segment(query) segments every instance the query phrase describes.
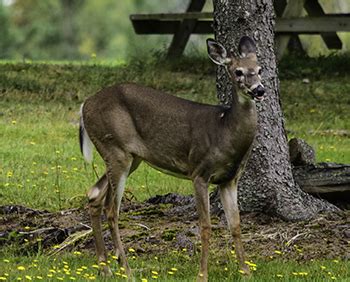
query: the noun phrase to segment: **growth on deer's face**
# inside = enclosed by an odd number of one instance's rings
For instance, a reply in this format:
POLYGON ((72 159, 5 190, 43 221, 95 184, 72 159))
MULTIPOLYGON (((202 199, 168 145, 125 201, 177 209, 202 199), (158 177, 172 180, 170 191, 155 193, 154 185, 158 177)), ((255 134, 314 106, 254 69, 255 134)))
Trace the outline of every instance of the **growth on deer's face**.
POLYGON ((230 107, 201 104, 178 98, 150 88, 133 84, 123 84, 106 88, 86 100, 81 109, 80 130, 80 139, 82 152, 87 160, 91 160, 92 152, 92 145, 94 145, 106 164, 106 172, 88 192, 90 217, 94 235, 97 255, 102 271, 105 275, 112 275, 106 263, 107 257, 102 231, 101 214, 104 208, 114 245, 115 253, 130 278, 131 274, 121 240, 118 225, 120 205, 127 177, 144 161, 156 168, 177 176, 187 178, 193 182, 199 219, 202 250, 199 272, 196 279, 206 281, 208 277, 208 263, 209 241, 211 231, 209 205, 208 184, 213 183, 219 185, 221 201, 234 242, 239 266, 245 273, 249 274, 249 268, 245 263, 245 258, 240 235, 240 224, 237 200, 237 183, 250 153, 256 130, 257 118, 254 100, 261 101, 265 92, 260 75, 261 69, 257 62, 254 41, 248 37, 243 37, 238 46, 240 57, 236 58, 228 53, 221 44, 211 39, 207 40, 209 57, 217 64, 225 67, 230 76, 234 86, 232 103, 230 107))

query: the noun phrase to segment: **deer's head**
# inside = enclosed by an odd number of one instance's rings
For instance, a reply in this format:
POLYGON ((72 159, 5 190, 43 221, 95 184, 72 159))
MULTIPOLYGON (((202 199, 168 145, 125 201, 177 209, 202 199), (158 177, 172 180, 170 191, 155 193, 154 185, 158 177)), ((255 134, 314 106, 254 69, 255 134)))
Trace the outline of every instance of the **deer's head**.
POLYGON ((265 93, 265 89, 261 82, 261 74, 262 68, 258 65, 256 53, 256 47, 254 42, 249 36, 243 36, 240 40, 238 47, 239 55, 241 55, 237 58, 227 52, 226 48, 218 42, 212 39, 207 39, 207 46, 209 57, 214 63, 225 67, 232 81, 240 91, 237 92, 257 101, 262 100, 265 93))

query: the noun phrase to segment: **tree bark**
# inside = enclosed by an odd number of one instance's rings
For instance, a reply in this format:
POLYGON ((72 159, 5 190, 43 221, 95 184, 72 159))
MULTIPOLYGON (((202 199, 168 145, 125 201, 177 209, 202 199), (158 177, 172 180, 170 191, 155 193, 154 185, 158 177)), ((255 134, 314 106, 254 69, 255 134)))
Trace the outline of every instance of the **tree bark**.
MULTIPOLYGON (((287 220, 303 220, 311 218, 321 211, 336 210, 335 206, 325 201, 316 198, 302 191, 293 178, 292 169, 289 158, 288 146, 279 96, 279 84, 274 47, 274 19, 273 0, 238 0, 234 1, 222 0, 213 0, 214 6, 214 27, 216 39, 237 56, 237 45, 242 35, 248 35, 256 41, 258 59, 263 69, 263 83, 267 91, 265 100, 261 104, 257 105, 259 118, 257 135, 250 159, 239 183, 239 202, 241 211, 260 211, 275 215, 287 220)), ((230 103, 231 84, 224 69, 218 67, 217 74, 217 87, 219 99, 226 104, 230 103)))

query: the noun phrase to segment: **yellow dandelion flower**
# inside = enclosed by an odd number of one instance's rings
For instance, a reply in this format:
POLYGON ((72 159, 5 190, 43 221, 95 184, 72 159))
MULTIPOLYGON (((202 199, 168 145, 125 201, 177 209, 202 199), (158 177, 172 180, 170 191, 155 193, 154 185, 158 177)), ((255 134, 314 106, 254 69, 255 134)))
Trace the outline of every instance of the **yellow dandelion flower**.
POLYGON ((23 266, 18 266, 17 269, 21 271, 24 271, 26 268, 23 266))
POLYGON ((56 277, 58 280, 63 281, 64 279, 64 277, 56 277))
POLYGON ((281 278, 283 278, 283 275, 281 274, 276 274, 276 277, 281 278))
POLYGON ((74 251, 73 254, 76 255, 81 255, 82 253, 78 251, 74 251))
POLYGON ((49 272, 54 273, 56 273, 56 270, 54 269, 50 269, 49 272))
POLYGON ((120 270, 123 272, 125 272, 125 268, 124 267, 120 267, 120 270))
POLYGON ((31 276, 27 275, 24 277, 28 280, 32 280, 31 276))
POLYGON ((87 266, 82 266, 81 267, 83 270, 87 270, 88 269, 87 266))
POLYGON ((325 271, 326 267, 322 265, 320 267, 323 271, 324 269, 325 271))
POLYGON ((245 274, 245 272, 244 271, 240 269, 240 270, 237 271, 241 274, 245 274))
POLYGON ((174 275, 174 272, 172 271, 168 271, 169 276, 170 275, 174 275))
POLYGON ((0 276, 0 280, 3 281, 7 280, 7 278, 2 276, 0 276))
POLYGON ((3 259, 3 262, 8 263, 11 261, 7 259, 3 259))
POLYGON ((141 282, 147 282, 149 281, 145 278, 143 278, 142 277, 141 282))
POLYGON ((339 263, 339 260, 335 259, 332 261, 335 263, 339 263))
POLYGON ((131 248, 129 248, 128 251, 132 253, 135 253, 136 252, 135 249, 131 248))
POLYGON ((99 264, 102 266, 106 266, 108 264, 105 262, 100 262, 99 264))
POLYGON ((122 274, 121 277, 125 278, 129 278, 128 277, 126 274, 122 274))
POLYGON ((16 120, 12 120, 11 122, 13 125, 17 124, 17 121, 16 120))
POLYGON ((70 276, 69 279, 72 280, 76 280, 76 278, 72 276, 70 276))
POLYGON ((43 277, 41 276, 36 276, 36 279, 41 280, 43 280, 43 277))
POLYGON ((54 276, 52 275, 54 274, 50 273, 46 275, 48 276, 46 277, 52 278, 54 276))
POLYGON ((174 267, 173 268, 172 266, 171 271, 177 271, 178 269, 174 267))
POLYGON ((154 279, 158 279, 158 276, 154 275, 151 277, 154 279))
POLYGON ((278 250, 275 250, 274 253, 280 255, 282 254, 282 252, 278 250))
POLYGON ((158 275, 158 272, 153 270, 150 272, 154 275, 158 275))
POLYGON ((91 266, 94 268, 97 268, 98 270, 99 266, 95 264, 91 266))

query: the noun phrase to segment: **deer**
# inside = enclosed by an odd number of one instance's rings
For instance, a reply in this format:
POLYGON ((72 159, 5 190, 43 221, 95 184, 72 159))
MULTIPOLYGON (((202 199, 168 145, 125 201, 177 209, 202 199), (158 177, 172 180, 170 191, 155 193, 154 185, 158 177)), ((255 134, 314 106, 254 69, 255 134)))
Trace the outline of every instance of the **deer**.
POLYGON ((88 191, 89 211, 95 244, 96 253, 101 273, 108 276, 113 274, 107 264, 107 254, 102 234, 101 215, 104 210, 113 242, 115 254, 119 262, 126 270, 128 277, 132 275, 122 243, 118 224, 121 202, 127 178, 135 171, 142 161, 159 170, 175 176, 193 181, 195 199, 199 222, 199 229, 201 244, 201 256, 197 281, 208 281, 208 271, 209 240, 211 236, 210 210, 208 186, 211 184, 218 185, 221 201, 230 232, 232 236, 239 267, 245 274, 250 275, 250 270, 247 264, 242 243, 240 227, 240 217, 237 199, 237 184, 249 157, 257 129, 257 115, 256 104, 264 99, 265 89, 261 81, 261 68, 258 64, 255 41, 247 36, 243 36, 238 43, 238 56, 234 56, 220 43, 213 39, 206 40, 209 58, 217 65, 224 67, 233 83, 231 105, 212 105, 199 103, 180 98, 148 87, 130 83, 121 84, 105 88, 85 100, 81 107, 80 126, 80 143, 82 154, 88 162, 92 161, 94 146, 105 162, 106 172, 88 191))

